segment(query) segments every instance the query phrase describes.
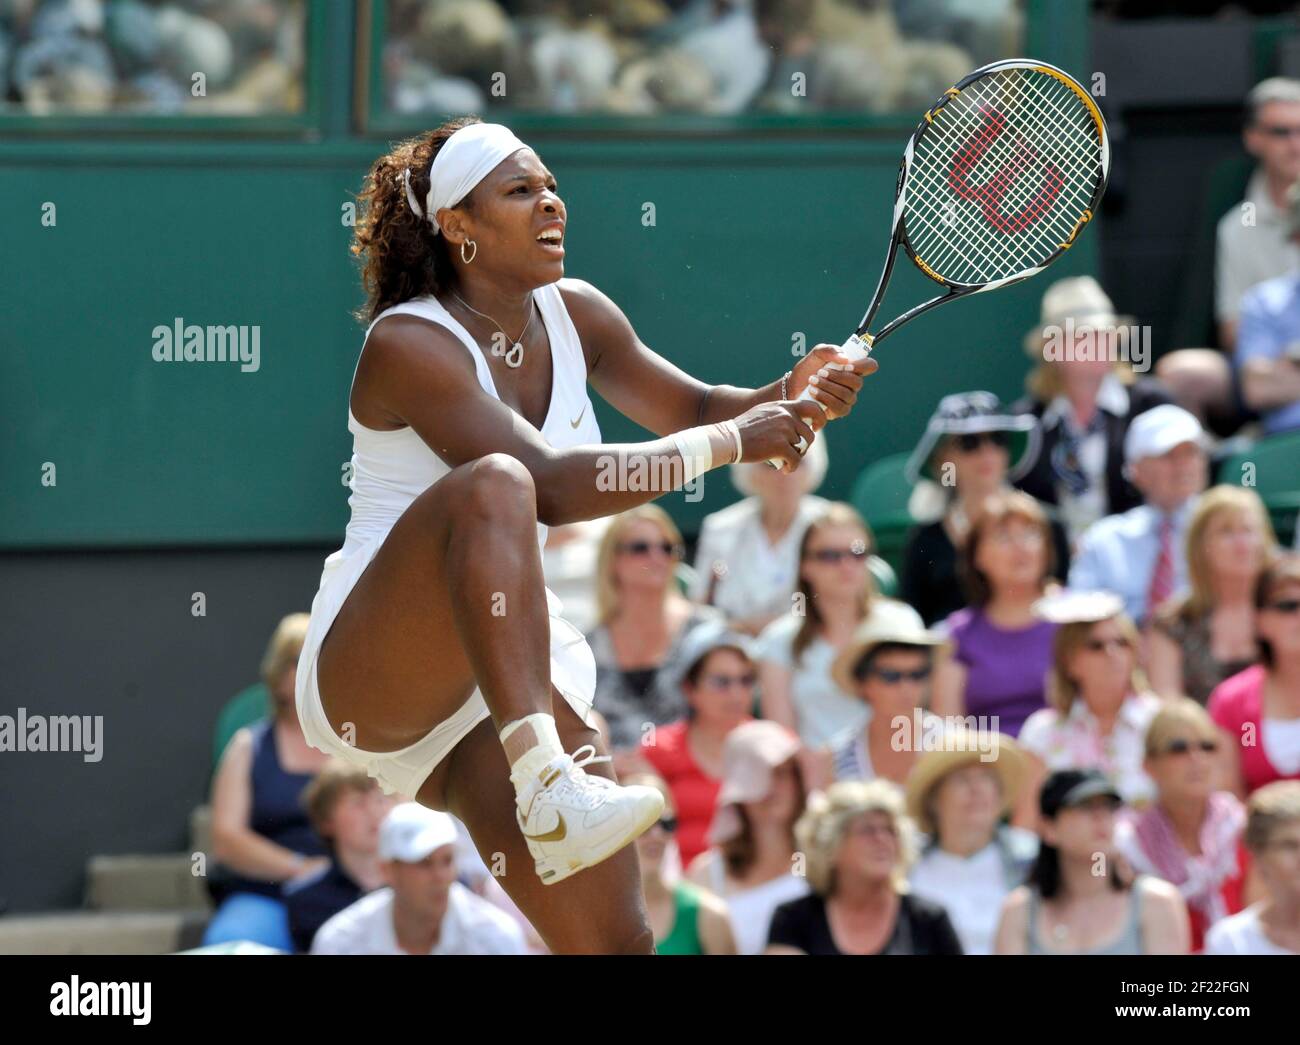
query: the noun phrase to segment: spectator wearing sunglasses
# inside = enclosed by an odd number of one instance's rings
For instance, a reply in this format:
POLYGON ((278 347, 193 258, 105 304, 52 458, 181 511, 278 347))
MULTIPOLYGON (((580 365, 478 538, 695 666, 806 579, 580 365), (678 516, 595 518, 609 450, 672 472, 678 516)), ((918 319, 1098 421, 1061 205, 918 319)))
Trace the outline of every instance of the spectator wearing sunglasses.
POLYGON ((1242 201, 1222 216, 1217 227, 1215 310, 1221 346, 1231 352, 1237 344, 1237 330, 1243 299, 1253 286, 1300 268, 1300 249, 1289 235, 1286 192, 1300 177, 1300 80, 1278 77, 1263 80, 1249 93, 1243 142, 1247 152, 1258 162, 1242 201))
POLYGON ((1107 776, 1124 802, 1143 806, 1155 797, 1155 785, 1143 769, 1147 731, 1162 702, 1149 691, 1137 663, 1138 634, 1117 596, 1104 592, 1067 592, 1041 600, 1035 607, 1035 614, 1057 626, 1046 690, 1051 706, 1030 716, 1018 739, 1036 761, 1040 781, 1044 771, 1096 770, 1107 776))
POLYGON ((910 874, 912 893, 944 906, 967 954, 991 954, 1000 907, 1007 894, 1022 883, 1038 852, 1038 838, 1031 832, 1005 823, 1019 803, 1028 778, 1028 761, 1014 740, 1002 734, 974 731, 955 725, 945 730, 943 750, 927 750, 909 775, 906 786, 908 812, 927 835, 920 857, 910 874))
POLYGON ((1261 662, 1224 681, 1212 693, 1208 711, 1223 732, 1235 789, 1242 797, 1275 780, 1300 778, 1300 554, 1289 552, 1278 555, 1261 574, 1254 590, 1255 626, 1261 662))
POLYGON ((1122 812, 1116 828, 1116 848, 1136 872, 1161 878, 1178 888, 1189 910, 1192 951, 1200 951, 1208 928, 1240 908, 1244 873, 1241 837, 1246 819, 1244 807, 1232 793, 1214 788, 1219 774, 1221 742, 1216 727, 1200 703, 1184 696, 1167 701, 1154 717, 1146 735, 1144 769, 1156 785, 1156 798, 1143 812, 1122 812))
POLYGON ((903 602, 881 599, 833 664, 832 674, 840 688, 860 699, 869 711, 864 725, 833 738, 829 747, 835 780, 869 780, 880 776, 902 786, 918 758, 925 729, 938 728, 935 718, 926 710, 936 654, 945 648, 944 640, 926 629, 918 613, 903 602), (916 724, 923 724, 919 737, 916 724))
POLYGON ((810 797, 808 809, 797 825, 800 851, 806 855, 808 880, 814 891, 807 896, 781 905, 773 916, 766 954, 856 955, 963 954, 961 943, 943 907, 911 893, 907 875, 916 855, 916 827, 906 813, 902 791, 887 780, 841 781, 810 797))
POLYGON ((782 903, 808 894, 808 879, 797 871, 795 824, 804 811, 808 793, 798 756, 801 748, 797 735, 776 723, 759 719, 733 729, 724 746, 724 771, 716 815, 709 831, 710 848, 691 863, 687 878, 726 902, 739 954, 763 953, 773 912, 782 903))
MULTIPOLYGON (((867 714, 864 705, 837 685, 831 673, 832 662, 879 600, 867 562, 873 538, 861 516, 849 504, 835 503, 806 529, 800 547, 799 584, 787 612, 763 631, 755 646, 760 668, 762 717, 781 723, 798 734, 809 751, 822 749, 840 732, 861 727, 867 714)), ((811 760, 805 760, 804 770, 813 778, 816 769, 811 760)))
POLYGON ((1259 655, 1254 632, 1254 583, 1278 548, 1267 510, 1255 491, 1230 484, 1212 487, 1196 502, 1186 534, 1189 591, 1166 602, 1156 611, 1148 639, 1147 668, 1154 691, 1167 698, 1185 694, 1204 706, 1216 685, 1252 665, 1259 655))
POLYGON ((692 630, 684 641, 673 670, 686 705, 686 717, 657 729, 643 737, 638 753, 670 788, 678 822, 676 837, 682 863, 687 865, 708 847, 707 832, 714 815, 724 769, 723 749, 727 737, 735 728, 751 720, 756 701, 757 669, 751 655, 751 639, 718 623, 708 623, 692 630))
MULTIPOLYGON (((958 555, 985 500, 1021 476, 1037 452, 1038 424, 1032 416, 1007 414, 994 394, 978 390, 943 397, 905 468, 905 475, 915 488, 908 507, 914 519, 934 519, 913 529, 905 554, 899 597, 916 608, 928 627, 967 605, 958 573, 958 555)), ((1064 528, 1052 521, 1052 539, 1058 568, 1063 572, 1068 563, 1068 548, 1064 528)))
POLYGON ((1217 923, 1207 934, 1205 954, 1300 955, 1300 781, 1277 781, 1257 789, 1248 801, 1245 841, 1258 874, 1265 884, 1267 899, 1217 923))
POLYGON ((671 850, 680 833, 680 823, 670 789, 662 778, 649 773, 633 773, 619 779, 625 784, 637 784, 659 788, 665 799, 665 806, 658 821, 635 840, 648 919, 654 934, 656 953, 660 955, 731 955, 737 952, 726 903, 712 893, 680 878, 680 864, 671 850))
POLYGON ((692 603, 678 590, 674 571, 684 552, 681 534, 665 511, 649 503, 618 515, 605 531, 597 558, 596 584, 598 625, 586 636, 596 662, 595 704, 606 719, 611 745, 617 749, 633 749, 652 726, 663 725, 681 717, 685 710, 682 694, 664 668, 673 663, 687 634, 703 623, 723 620, 720 611, 692 603))
POLYGON ((744 499, 705 517, 700 530, 691 598, 724 611, 735 630, 757 636, 764 627, 790 610, 790 598, 798 580, 800 542, 809 523, 827 510, 831 502, 814 494, 824 479, 829 464, 824 430, 810 445, 798 469, 789 473, 769 467, 765 462, 734 464, 729 469, 730 480, 744 499))
POLYGON ((1054 625, 1035 616, 1032 607, 1048 588, 1054 569, 1051 531, 1044 510, 1032 497, 1020 491, 1004 490, 987 498, 963 546, 961 565, 970 605, 949 617, 944 627, 955 655, 939 664, 936 672, 933 709, 938 715, 998 717, 992 728, 1016 737, 1029 716, 1045 706, 1044 681, 1050 662, 1054 625))
POLYGON ((1155 877, 1140 876, 1131 881, 1119 873, 1113 854, 1116 815, 1123 801, 1113 784, 1097 770, 1068 769, 1052 773, 1044 783, 1039 799, 1041 846, 1026 884, 1013 891, 1004 902, 995 941, 995 954, 1065 954, 1112 955, 1186 954, 1189 946, 1188 913, 1175 887, 1155 877))
POLYGON ((1016 485, 1058 512, 1072 544, 1090 524, 1108 515, 1125 512, 1141 503, 1141 497, 1124 472, 1124 444, 1132 420, 1158 405, 1171 402, 1169 391, 1155 379, 1137 379, 1119 337, 1135 329, 1133 317, 1117 315, 1109 297, 1092 276, 1061 279, 1050 285, 1042 297, 1040 325, 1025 335, 1024 348, 1037 365, 1026 380, 1030 395, 1014 404, 1010 410, 1038 417, 1042 430, 1039 452, 1016 485))

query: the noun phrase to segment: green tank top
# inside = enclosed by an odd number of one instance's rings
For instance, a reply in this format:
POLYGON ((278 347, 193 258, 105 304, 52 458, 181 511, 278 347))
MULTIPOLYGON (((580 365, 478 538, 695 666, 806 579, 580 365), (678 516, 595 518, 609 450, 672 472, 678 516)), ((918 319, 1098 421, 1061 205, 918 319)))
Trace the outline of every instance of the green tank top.
POLYGON ((704 953, 701 944, 698 929, 698 917, 700 904, 699 895, 693 887, 686 883, 678 883, 674 890, 675 917, 670 933, 661 941, 656 942, 656 952, 661 955, 700 955, 704 953))

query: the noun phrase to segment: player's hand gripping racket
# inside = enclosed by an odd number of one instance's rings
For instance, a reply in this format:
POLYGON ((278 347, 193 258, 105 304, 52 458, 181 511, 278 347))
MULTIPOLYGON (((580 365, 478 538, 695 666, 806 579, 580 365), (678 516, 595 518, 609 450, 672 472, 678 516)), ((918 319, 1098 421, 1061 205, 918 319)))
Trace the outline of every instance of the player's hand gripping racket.
MULTIPOLYGON (((1014 284, 1035 275, 1067 250, 1094 214, 1107 183, 1110 147, 1103 117, 1085 88, 1063 71, 1035 59, 997 61, 967 75, 926 112, 906 145, 897 180, 892 235, 878 286, 857 330, 840 348, 841 355, 855 361, 869 354, 873 347, 904 324, 936 306, 961 297, 1014 284), (868 331, 883 300, 899 245, 925 275, 946 288, 945 292, 904 312, 872 334, 868 331)), ((812 398, 809 387, 798 398, 812 398)))

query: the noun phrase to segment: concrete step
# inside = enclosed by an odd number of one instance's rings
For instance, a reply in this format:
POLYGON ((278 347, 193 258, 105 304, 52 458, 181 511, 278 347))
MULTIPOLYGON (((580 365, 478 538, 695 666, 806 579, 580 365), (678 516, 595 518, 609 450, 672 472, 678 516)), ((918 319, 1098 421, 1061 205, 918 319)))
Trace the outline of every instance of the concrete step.
POLYGON ((151 954, 168 954, 200 943, 208 915, 206 911, 148 912, 66 912, 0 918, 0 955, 151 954))
POLYGON ((170 854, 134 854, 92 857, 88 863, 85 908, 94 911, 167 911, 204 910, 211 906, 203 878, 193 874, 193 864, 189 853, 170 854))

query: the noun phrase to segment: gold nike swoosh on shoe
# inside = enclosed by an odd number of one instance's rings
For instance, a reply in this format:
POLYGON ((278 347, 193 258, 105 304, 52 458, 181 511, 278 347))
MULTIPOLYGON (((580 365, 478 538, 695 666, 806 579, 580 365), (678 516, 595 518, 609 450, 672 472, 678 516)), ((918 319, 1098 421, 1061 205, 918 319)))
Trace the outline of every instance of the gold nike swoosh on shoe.
POLYGON ((585 402, 584 405, 578 416, 578 418, 570 422, 571 428, 576 429, 584 416, 587 404, 585 402))
POLYGON ((565 823, 562 816, 557 813, 558 825, 552 830, 542 834, 533 835, 523 832, 526 839, 539 842, 550 842, 563 840, 566 836, 567 832, 565 823))

